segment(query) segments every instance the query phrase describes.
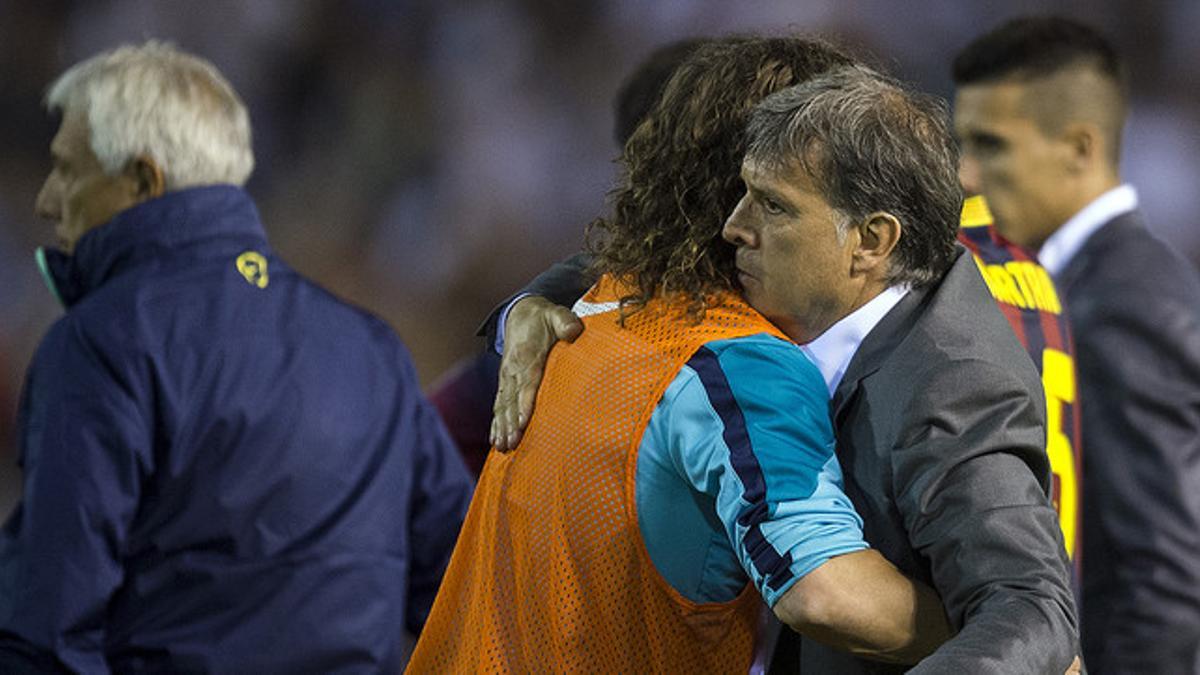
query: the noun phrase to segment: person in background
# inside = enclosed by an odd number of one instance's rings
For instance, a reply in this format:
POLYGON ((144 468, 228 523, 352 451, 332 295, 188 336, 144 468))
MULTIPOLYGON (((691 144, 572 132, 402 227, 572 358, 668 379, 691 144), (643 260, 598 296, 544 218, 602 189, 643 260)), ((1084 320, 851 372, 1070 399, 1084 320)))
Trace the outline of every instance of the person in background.
POLYGON ((955 59, 953 71, 956 86, 955 125, 964 150, 964 178, 987 197, 1002 235, 1034 251, 1070 306, 1069 320, 1077 349, 1078 391, 1082 398, 1083 481, 1082 558, 1082 634, 1085 664, 1092 673, 1185 673, 1200 669, 1200 283, 1194 268, 1146 229, 1134 187, 1122 182, 1119 170, 1122 131, 1129 107, 1120 56, 1104 37, 1080 22, 1058 16, 1017 18, 972 41, 955 59))
POLYGON ((66 311, 42 341, 27 375, 19 422, 24 495, 0 536, 0 672, 382 672, 401 667, 403 630, 420 631, 471 495, 470 480, 436 413, 421 395, 404 345, 381 320, 341 302, 297 273, 271 251, 253 201, 242 188, 254 165, 247 110, 211 63, 154 41, 107 51, 70 68, 48 89, 47 106, 63 115, 51 148, 52 168, 36 201, 39 214, 52 221, 62 250, 39 250, 38 262, 66 311))

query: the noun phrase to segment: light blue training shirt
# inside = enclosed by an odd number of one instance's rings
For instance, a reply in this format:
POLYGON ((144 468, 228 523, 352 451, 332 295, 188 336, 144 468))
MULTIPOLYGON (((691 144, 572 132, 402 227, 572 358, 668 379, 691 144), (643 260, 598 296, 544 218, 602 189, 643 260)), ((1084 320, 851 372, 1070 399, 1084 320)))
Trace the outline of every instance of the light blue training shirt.
POLYGON ((827 388, 818 370, 796 345, 766 334, 709 342, 690 359, 667 388, 648 425, 639 448, 636 482, 638 520, 647 550, 659 573, 684 597, 696 602, 725 602, 735 597, 750 579, 771 607, 796 581, 832 557, 866 548, 861 520, 843 490, 841 470, 835 455, 827 388))

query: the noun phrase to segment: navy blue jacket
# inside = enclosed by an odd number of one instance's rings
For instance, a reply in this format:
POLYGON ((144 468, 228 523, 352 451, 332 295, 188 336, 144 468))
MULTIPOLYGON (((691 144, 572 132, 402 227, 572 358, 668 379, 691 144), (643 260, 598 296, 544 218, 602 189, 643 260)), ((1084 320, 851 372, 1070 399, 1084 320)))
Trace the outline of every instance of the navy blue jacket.
POLYGON ((402 631, 418 631, 426 616, 470 498, 469 478, 434 410, 421 395, 406 349, 383 321, 343 303, 297 274, 270 251, 253 202, 238 187, 215 186, 180 191, 129 209, 80 239, 73 258, 52 251, 43 261, 68 311, 44 337, 29 372, 20 412, 24 497, 0 536, 0 668, 18 653, 86 673, 143 671, 272 673, 396 671, 402 662, 402 631))

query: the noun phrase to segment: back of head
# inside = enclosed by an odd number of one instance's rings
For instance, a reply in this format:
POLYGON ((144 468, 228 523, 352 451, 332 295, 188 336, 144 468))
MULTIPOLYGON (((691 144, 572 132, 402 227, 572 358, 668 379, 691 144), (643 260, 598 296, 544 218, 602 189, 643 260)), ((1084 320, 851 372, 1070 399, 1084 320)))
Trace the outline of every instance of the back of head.
POLYGON ((1059 16, 1033 16, 1014 19, 973 40, 954 59, 952 73, 955 84, 961 87, 1011 81, 1029 84, 1053 81, 1051 86, 1036 92, 1030 102, 1039 124, 1051 134, 1072 118, 1090 118, 1101 124, 1109 138, 1111 160, 1114 165, 1119 155, 1120 134, 1127 111, 1125 71, 1120 56, 1111 43, 1095 29, 1075 20, 1059 16))
POLYGON ((661 96, 668 81, 682 63, 707 41, 703 38, 692 38, 669 43, 656 49, 622 82, 614 102, 614 137, 617 145, 623 147, 638 126, 661 96))
POLYGON ((849 56, 822 41, 797 38, 730 37, 707 41, 678 67, 660 98, 626 143, 622 157, 625 173, 623 184, 614 193, 614 214, 593 224, 590 233, 603 235, 589 242, 599 271, 612 274, 636 286, 638 295, 625 299, 637 307, 658 292, 686 294, 690 313, 698 318, 714 292, 735 289, 734 249, 720 238, 722 225, 741 197, 740 163, 745 149, 745 126, 750 109, 770 93, 853 61, 849 56))
POLYGON ((50 86, 46 99, 50 110, 81 112, 88 123, 92 150, 106 171, 114 174, 139 155, 149 157, 163 170, 167 191, 217 183, 244 184, 254 167, 249 117, 242 100, 212 64, 162 43, 151 41, 139 46, 122 46, 74 65, 50 86))
POLYGON ((901 224, 901 236, 892 254, 888 282, 922 285, 936 281, 953 264, 962 193, 957 175, 958 149, 951 133, 947 106, 942 99, 916 92, 887 77, 859 65, 836 69, 770 96, 754 109, 749 125, 747 159, 772 171, 802 170, 811 177, 827 202, 846 217, 846 224, 864 222, 872 213, 883 212, 893 215, 901 224))
POLYGON ((1122 65, 1116 51, 1107 40, 1092 28, 1074 20, 1059 16, 1017 17, 974 40, 956 56, 953 65, 953 77, 956 84, 963 85, 1015 78, 1028 80, 1047 76, 1073 65, 1088 65, 1115 81, 1123 79, 1122 65))

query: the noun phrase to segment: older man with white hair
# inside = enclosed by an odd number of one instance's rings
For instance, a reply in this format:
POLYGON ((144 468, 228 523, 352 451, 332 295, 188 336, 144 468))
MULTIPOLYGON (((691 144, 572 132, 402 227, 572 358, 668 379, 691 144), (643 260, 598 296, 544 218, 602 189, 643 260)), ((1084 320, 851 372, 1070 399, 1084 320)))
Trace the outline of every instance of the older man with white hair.
POLYGON ((37 200, 37 212, 56 223, 61 250, 38 251, 45 278, 68 310, 43 339, 29 371, 19 419, 25 495, 0 534, 0 671, 120 672, 383 672, 400 668, 403 630, 420 630, 471 494, 468 477, 432 407, 421 397, 406 349, 382 321, 338 301, 292 270, 271 252, 253 203, 241 187, 253 168, 248 115, 236 93, 210 63, 154 42, 104 53, 71 68, 50 87, 47 104, 63 116, 51 148, 53 167, 37 200))

